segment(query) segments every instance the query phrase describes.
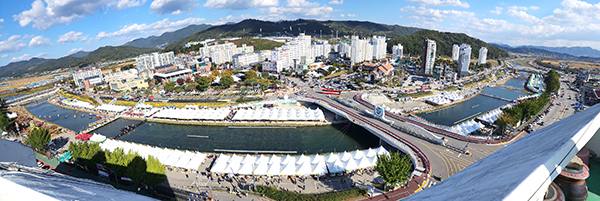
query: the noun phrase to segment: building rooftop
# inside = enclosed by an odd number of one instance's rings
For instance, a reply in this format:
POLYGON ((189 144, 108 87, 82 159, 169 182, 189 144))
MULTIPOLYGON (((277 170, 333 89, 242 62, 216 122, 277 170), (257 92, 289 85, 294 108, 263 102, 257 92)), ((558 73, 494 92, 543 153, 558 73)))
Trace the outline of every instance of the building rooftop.
POLYGON ((156 76, 165 78, 175 76, 184 74, 188 73, 192 73, 192 70, 188 69, 178 69, 178 70, 167 73, 159 73, 153 74, 156 76))

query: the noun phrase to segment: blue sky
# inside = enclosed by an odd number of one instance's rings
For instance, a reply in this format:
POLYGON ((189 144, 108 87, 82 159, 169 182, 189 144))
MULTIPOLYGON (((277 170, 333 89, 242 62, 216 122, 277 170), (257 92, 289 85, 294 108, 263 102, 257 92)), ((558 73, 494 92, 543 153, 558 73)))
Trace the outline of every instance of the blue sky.
POLYGON ((291 20, 299 18, 329 20, 357 20, 417 27, 444 31, 465 33, 488 42, 504 43, 511 45, 584 46, 600 49, 600 40, 597 39, 600 32, 600 3, 574 0, 556 0, 540 1, 524 0, 514 1, 436 0, 391 0, 387 1, 337 0, 18 0, 0 0, 0 66, 16 61, 28 59, 32 57, 57 58, 82 50, 90 51, 102 46, 111 45, 116 46, 136 38, 158 35, 167 31, 172 31, 189 25, 206 23, 216 25, 228 22, 237 22, 247 18, 267 20, 291 20))

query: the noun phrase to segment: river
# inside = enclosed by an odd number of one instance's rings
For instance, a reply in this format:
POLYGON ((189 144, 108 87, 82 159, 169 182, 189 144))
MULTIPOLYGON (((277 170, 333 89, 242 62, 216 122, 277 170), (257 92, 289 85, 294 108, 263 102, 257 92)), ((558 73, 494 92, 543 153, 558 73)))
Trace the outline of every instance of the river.
MULTIPOLYGON (((145 123, 119 139, 121 140, 170 148, 194 150, 205 152, 214 152, 214 149, 240 150, 295 151, 309 154, 348 151, 379 146, 379 139, 368 131, 361 127, 353 124, 342 124, 326 126, 301 127, 293 128, 255 128, 233 129, 222 126, 205 126, 179 125, 159 123, 145 123), (191 138, 186 135, 208 136, 208 138, 191 138)), ((31 113, 37 116, 51 115, 54 117, 44 119, 77 132, 98 119, 94 118, 90 119, 88 113, 81 119, 81 111, 76 118, 72 118, 76 111, 55 106, 46 102, 26 106, 31 113), (60 118, 56 118, 56 114, 60 114, 60 118), (70 115, 66 120, 64 115, 70 115)), ((127 125, 140 123, 139 121, 120 119, 91 132, 103 134, 110 138, 119 134, 121 129, 127 125)))
MULTIPOLYGON (((419 114, 418 116, 431 122, 442 125, 452 126, 457 124, 472 117, 477 116, 486 112, 497 108, 508 103, 507 101, 497 99, 482 95, 478 95, 470 99, 461 103, 437 110, 419 114)), ((515 99, 526 94, 520 91, 524 89, 524 85, 526 81, 526 75, 524 74, 519 77, 510 79, 503 85, 495 87, 484 87, 482 92, 491 95, 497 96, 511 100, 515 99)))

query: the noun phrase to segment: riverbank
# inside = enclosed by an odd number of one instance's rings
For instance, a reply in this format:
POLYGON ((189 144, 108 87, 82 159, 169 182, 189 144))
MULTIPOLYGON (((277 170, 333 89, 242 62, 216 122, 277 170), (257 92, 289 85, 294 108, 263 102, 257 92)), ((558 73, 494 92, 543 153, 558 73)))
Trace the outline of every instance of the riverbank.
MULTIPOLYGON (((463 99, 447 104, 439 106, 431 107, 427 109, 416 112, 405 114, 408 115, 412 114, 415 115, 425 113, 433 111, 450 107, 454 105, 462 103, 471 99, 475 97, 481 93, 483 91, 484 87, 494 87, 499 86, 504 84, 509 80, 515 77, 512 76, 508 76, 502 80, 498 80, 494 82, 486 82, 482 87, 481 85, 477 86, 472 86, 469 88, 480 87, 480 89, 473 95, 463 99)), ((479 82, 482 84, 484 83, 479 82)))
POLYGON ((224 121, 220 122, 216 121, 194 121, 176 120, 158 119, 137 117, 125 116, 121 116, 121 118, 131 120, 137 120, 141 121, 145 120, 148 122, 169 124, 184 125, 214 126, 234 126, 257 127, 271 127, 275 126, 282 127, 295 127, 318 126, 323 126, 332 125, 332 122, 326 121, 328 122, 289 122, 285 121, 267 122, 228 122, 224 121))

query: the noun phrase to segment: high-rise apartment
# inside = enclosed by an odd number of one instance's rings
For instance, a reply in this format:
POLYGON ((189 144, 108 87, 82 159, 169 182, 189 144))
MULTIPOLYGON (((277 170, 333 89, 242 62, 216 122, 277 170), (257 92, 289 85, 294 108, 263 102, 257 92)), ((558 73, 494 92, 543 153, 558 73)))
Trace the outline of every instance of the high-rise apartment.
POLYGON ((435 65, 436 45, 436 41, 428 39, 425 39, 422 51, 421 60, 421 64, 422 70, 421 68, 421 73, 427 75, 432 75, 434 66, 435 65))

